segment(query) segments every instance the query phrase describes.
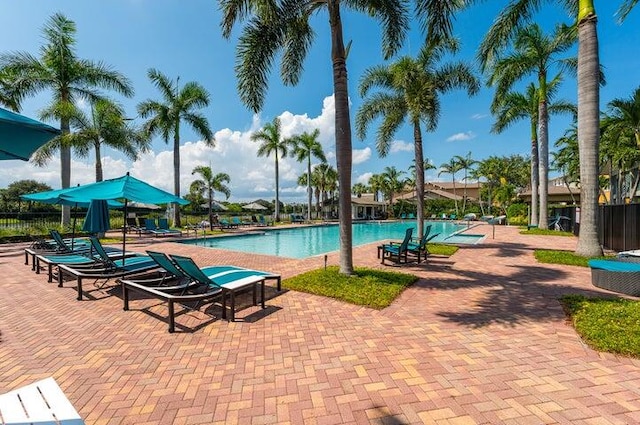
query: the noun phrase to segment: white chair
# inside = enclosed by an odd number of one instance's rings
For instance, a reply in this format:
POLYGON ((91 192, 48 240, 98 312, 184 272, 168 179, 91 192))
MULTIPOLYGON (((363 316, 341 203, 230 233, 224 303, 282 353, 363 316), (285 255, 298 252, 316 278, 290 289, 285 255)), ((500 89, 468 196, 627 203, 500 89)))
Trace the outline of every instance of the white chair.
POLYGON ((40 425, 84 425, 84 422, 64 394, 52 376, 45 379, 0 395, 0 424, 5 425, 27 424, 40 425))

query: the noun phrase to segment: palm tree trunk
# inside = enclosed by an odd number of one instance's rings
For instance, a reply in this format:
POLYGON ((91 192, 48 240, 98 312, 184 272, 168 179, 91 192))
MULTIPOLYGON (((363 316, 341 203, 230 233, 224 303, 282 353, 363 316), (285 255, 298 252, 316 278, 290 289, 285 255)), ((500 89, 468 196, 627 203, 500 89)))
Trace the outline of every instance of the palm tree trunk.
POLYGON ((546 93, 541 86, 540 90, 542 99, 539 104, 539 139, 538 143, 539 155, 539 200, 540 204, 539 217, 539 227, 543 229, 548 229, 548 114, 546 98, 546 93))
POLYGON ((320 197, 321 193, 319 189, 316 187, 315 191, 316 203, 316 219, 319 219, 320 217, 320 197))
MULTIPOLYGON (((71 164, 71 147, 62 145, 60 149, 61 173, 61 188, 70 188, 71 164)), ((71 210, 69 205, 62 205, 61 220, 61 224, 63 227, 69 225, 71 221, 71 210)), ((61 131, 63 135, 70 134, 70 129, 69 120, 65 118, 61 118, 61 131)))
POLYGON ((276 222, 280 221, 280 215, 279 194, 279 171, 278 152, 276 148, 275 153, 275 220, 276 222))
POLYGON ((100 182, 103 181, 103 169, 101 159, 101 149, 99 141, 94 144, 95 150, 95 164, 96 182, 100 182))
POLYGON ((531 211, 530 224, 537 226, 539 225, 538 205, 539 201, 538 195, 539 187, 539 160, 536 123, 532 121, 531 126, 531 192, 531 211))
MULTIPOLYGON (((174 192, 175 196, 180 196, 180 149, 179 128, 180 127, 176 126, 174 137, 174 150, 173 154, 174 177, 174 192)), ((174 217, 174 226, 179 227, 181 226, 180 219, 180 215, 179 204, 175 203, 173 213, 174 217)))
POLYGON ((464 172, 464 183, 463 198, 462 215, 464 215, 466 210, 467 194, 467 168, 465 165, 464 172))
POLYGON ((602 249, 599 241, 597 217, 599 181, 598 177, 599 125, 599 61, 597 27, 597 19, 593 5, 593 1, 580 0, 580 11, 587 11, 584 15, 579 17, 578 29, 579 33, 578 70, 578 135, 581 189, 581 218, 579 236, 576 254, 584 256, 597 256, 602 255, 602 249))
POLYGON ((210 230, 213 231, 213 189, 209 188, 208 192, 209 202, 209 209, 208 213, 209 217, 210 230))
POLYGON ((417 216, 418 238, 422 238, 424 229, 424 162, 422 138, 419 122, 414 124, 414 144, 416 179, 417 216))
POLYGON ((312 198, 311 177, 311 153, 309 152, 308 160, 307 181, 308 203, 308 220, 311 221, 312 198))
POLYGON ((332 46, 331 52, 333 67, 333 71, 335 106, 335 124, 336 157, 339 185, 341 189, 339 197, 340 268, 340 274, 353 275, 352 232, 351 199, 350 194, 352 166, 352 149, 346 62, 341 19, 339 5, 339 0, 327 0, 331 30, 332 46))
POLYGON ((456 192, 455 177, 455 173, 452 173, 453 192, 454 198, 454 202, 456 214, 456 216, 459 215, 458 209, 458 205, 456 192))

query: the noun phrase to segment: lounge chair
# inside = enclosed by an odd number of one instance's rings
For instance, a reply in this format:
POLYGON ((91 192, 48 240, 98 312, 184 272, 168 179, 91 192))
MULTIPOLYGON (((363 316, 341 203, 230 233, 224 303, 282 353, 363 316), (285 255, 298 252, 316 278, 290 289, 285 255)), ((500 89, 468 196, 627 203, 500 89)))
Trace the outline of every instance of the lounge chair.
POLYGON ((399 244, 395 244, 393 243, 381 245, 378 249, 381 259, 381 263, 385 265, 385 259, 387 259, 398 264, 402 263, 404 258, 404 263, 408 263, 408 254, 407 249, 412 237, 413 228, 407 228, 405 232, 405 236, 403 241, 399 244))
POLYGON ((614 292, 635 296, 640 296, 640 263, 636 260, 630 259, 626 260, 621 258, 616 260, 589 260, 588 264, 591 269, 592 283, 594 286, 614 292))
POLYGON ((218 289, 222 289, 222 317, 226 319, 226 299, 228 294, 230 297, 230 321, 235 321, 235 297, 236 293, 251 287, 253 291, 253 305, 257 305, 256 295, 257 291, 257 284, 261 283, 261 305, 264 310, 265 306, 265 276, 255 274, 253 270, 245 271, 234 271, 219 273, 209 277, 191 258, 177 255, 171 255, 170 257, 181 270, 194 281, 204 286, 205 288, 218 289))
POLYGON ((413 213, 409 213, 407 216, 408 219, 414 219, 416 218, 414 214, 413 213))
POLYGON ((58 286, 63 287, 64 275, 69 275, 76 279, 77 283, 77 299, 82 301, 82 281, 86 279, 103 280, 107 281, 111 279, 125 277, 131 275, 138 274, 159 268, 158 264, 154 261, 149 256, 140 254, 115 260, 111 259, 97 239, 94 237, 90 238, 92 245, 100 257, 102 262, 83 266, 77 266, 62 264, 58 264, 58 286))
POLYGON ((56 230, 51 230, 50 233, 53 239, 34 244, 25 250, 25 265, 29 265, 29 257, 31 257, 32 270, 36 271, 35 257, 40 254, 45 255, 79 253, 83 253, 90 250, 90 244, 88 240, 84 239, 74 239, 76 240, 63 239, 59 232, 56 230), (69 245, 70 241, 74 246, 69 245))
POLYGON ((292 223, 304 223, 305 221, 304 217, 299 214, 290 214, 290 218, 292 223))
POLYGON ((430 235, 426 230, 423 236, 418 243, 414 243, 410 242, 407 246, 407 253, 411 255, 415 255, 417 258, 417 262, 420 263, 421 261, 421 255, 424 255, 425 260, 430 253, 427 247, 428 243, 433 239, 439 235, 440 233, 430 235))
POLYGON ((170 228, 168 223, 168 219, 164 218, 158 218, 158 228, 163 231, 170 233, 180 234, 178 235, 182 236, 182 232, 180 230, 176 229, 172 229, 170 228))
POLYGON ((407 217, 406 213, 402 213, 400 216, 400 219, 404 219, 403 220, 407 218, 407 217))
POLYGON ((182 235, 181 231, 168 229, 163 229, 157 226, 156 225, 155 220, 151 219, 146 219, 145 224, 145 232, 153 234, 155 236, 171 236, 182 235))
POLYGON ((258 220, 261 226, 268 226, 273 224, 273 223, 266 220, 264 216, 265 215, 259 215, 258 218, 258 220))
POLYGON ((2 424, 36 424, 83 425, 84 422, 58 385, 53 377, 50 377, 0 395, 0 419, 2 424))
POLYGON ((221 229, 227 229, 234 228, 238 228, 238 224, 232 223, 234 222, 230 222, 225 218, 223 218, 219 220, 220 226, 221 224, 221 229))

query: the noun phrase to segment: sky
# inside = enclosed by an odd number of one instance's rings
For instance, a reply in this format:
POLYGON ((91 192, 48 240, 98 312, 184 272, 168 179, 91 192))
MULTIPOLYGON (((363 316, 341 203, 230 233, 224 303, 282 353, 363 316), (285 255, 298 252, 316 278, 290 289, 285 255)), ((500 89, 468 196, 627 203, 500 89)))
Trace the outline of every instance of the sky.
MULTIPOLYGON (((276 117, 281 119, 284 138, 317 128, 329 162, 335 166, 334 108, 328 20, 325 11, 313 18, 316 37, 305 62, 301 80, 296 87, 283 86, 275 64, 263 109, 256 115, 243 105, 237 93, 234 69, 238 27, 228 41, 221 36, 220 15, 216 0, 113 0, 98 2, 79 0, 0 0, 0 52, 25 51, 37 56, 43 43, 42 28, 51 15, 60 12, 76 23, 77 58, 103 62, 127 76, 133 83, 135 94, 132 98, 125 98, 115 93, 103 92, 123 105, 128 115, 137 123, 143 123, 136 115, 136 104, 147 99, 160 100, 160 94, 147 77, 148 68, 155 68, 180 83, 195 81, 205 87, 211 96, 210 105, 202 110, 215 134, 215 147, 207 147, 186 124, 181 128, 181 191, 184 196, 195 177, 191 172, 198 165, 211 166, 214 173, 224 172, 230 175, 231 201, 242 202, 275 198, 274 158, 257 157, 258 144, 250 140, 251 134, 276 117)), ((494 121, 489 110, 495 90, 484 85, 479 94, 471 98, 461 89, 442 95, 442 111, 437 131, 423 134, 424 155, 437 167, 458 155, 465 156, 469 151, 473 159, 481 160, 493 155, 530 154, 528 123, 523 121, 498 135, 489 132, 494 121)), ((601 110, 613 99, 629 97, 638 85, 640 33, 640 10, 635 10, 622 25, 617 24, 614 14, 621 1, 596 0, 601 61, 608 83, 601 90, 601 110)), ((378 23, 368 16, 343 12, 344 39, 353 41, 347 63, 352 126, 357 111, 363 101, 358 92, 359 79, 367 68, 384 63, 380 47, 380 29, 378 23)), ((388 165, 407 171, 413 160, 413 131, 407 124, 397 132, 388 155, 382 159, 375 150, 375 121, 363 141, 353 136, 353 182, 366 183, 372 174, 382 172, 388 165)), ((105 178, 119 177, 128 171, 134 176, 169 191, 173 191, 172 147, 156 137, 151 151, 132 162, 116 151, 105 149, 102 157, 105 178)), ((495 0, 474 6, 456 17, 454 33, 463 45, 459 54, 449 59, 466 61, 478 69, 475 60, 478 46, 499 11, 508 2, 495 0)), ((59 158, 54 158, 46 167, 39 167, 20 161, 1 161, 0 166, 0 189, 20 179, 34 179, 60 189, 59 158)), ((297 185, 297 178, 306 171, 306 166, 288 157, 280 161, 280 199, 285 202, 304 202, 306 189, 297 185)), ((86 158, 73 157, 70 184, 85 184, 95 180, 93 155, 86 158)), ((570 23, 569 17, 555 7, 547 6, 536 17, 536 22, 548 32, 558 23, 570 23)), ((22 113, 35 119, 51 99, 50 93, 45 91, 24 101, 22 113)), ((399 55, 414 55, 419 51, 423 37, 415 21, 399 55)), ((571 125, 570 117, 553 117, 550 123, 550 147, 571 125)), ((575 77, 567 76, 557 98, 577 102, 577 90, 575 77)), ((451 177, 438 169, 427 171, 427 181, 450 181, 451 177)), ((217 193, 215 199, 224 200, 224 195, 217 193)), ((566 56, 578 53, 576 48, 566 56)))

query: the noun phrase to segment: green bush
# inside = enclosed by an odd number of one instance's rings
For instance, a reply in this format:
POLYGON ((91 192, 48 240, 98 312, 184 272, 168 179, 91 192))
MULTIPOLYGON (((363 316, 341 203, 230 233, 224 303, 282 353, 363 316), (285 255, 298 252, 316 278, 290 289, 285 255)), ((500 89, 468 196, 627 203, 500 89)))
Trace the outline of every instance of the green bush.
POLYGON ((289 289, 338 299, 353 304, 379 309, 386 307, 408 286, 417 280, 415 276, 401 273, 363 268, 355 268, 353 277, 340 274, 338 266, 333 266, 326 269, 313 270, 283 281, 283 286, 289 289))
POLYGON ((578 333, 586 343, 596 350, 635 357, 640 357, 640 305, 638 301, 618 298, 588 298, 581 295, 571 295, 562 297, 560 301, 578 333))

